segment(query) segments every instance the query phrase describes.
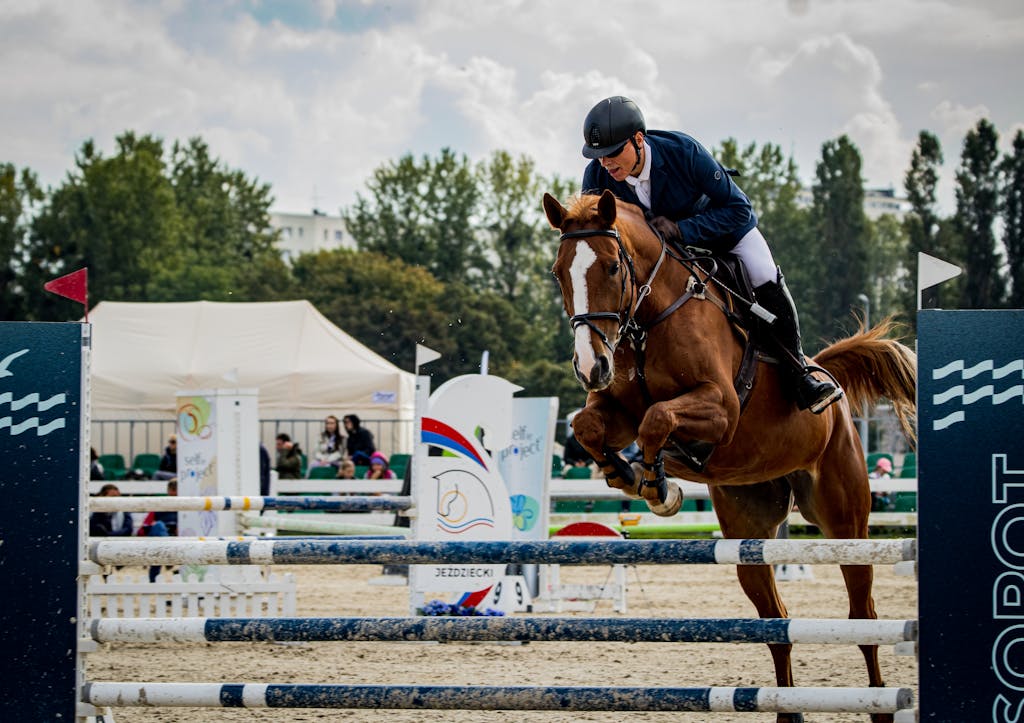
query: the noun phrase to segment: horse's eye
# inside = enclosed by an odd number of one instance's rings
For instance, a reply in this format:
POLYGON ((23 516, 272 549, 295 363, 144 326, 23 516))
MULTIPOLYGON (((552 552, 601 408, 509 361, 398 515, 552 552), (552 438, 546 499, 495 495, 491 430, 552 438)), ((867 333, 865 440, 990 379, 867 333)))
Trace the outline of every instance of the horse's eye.
POLYGON ((620 264, 617 262, 613 262, 609 268, 608 272, 609 276, 614 276, 618 274, 620 270, 620 264))

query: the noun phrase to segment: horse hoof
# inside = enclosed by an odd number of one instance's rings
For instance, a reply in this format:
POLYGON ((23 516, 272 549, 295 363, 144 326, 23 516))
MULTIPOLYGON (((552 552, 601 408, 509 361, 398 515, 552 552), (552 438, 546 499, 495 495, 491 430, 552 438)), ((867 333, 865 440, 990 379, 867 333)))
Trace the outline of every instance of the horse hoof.
POLYGON ((664 502, 651 500, 647 500, 648 506, 652 513, 664 517, 670 517, 675 515, 681 507, 683 502, 683 497, 678 485, 669 481, 666 485, 666 498, 664 502))
POLYGON ((606 482, 609 487, 620 491, 625 496, 630 499, 639 499, 642 497, 640 489, 643 483, 642 469, 638 472, 634 465, 634 475, 632 483, 624 482, 621 477, 610 478, 606 477, 606 482))

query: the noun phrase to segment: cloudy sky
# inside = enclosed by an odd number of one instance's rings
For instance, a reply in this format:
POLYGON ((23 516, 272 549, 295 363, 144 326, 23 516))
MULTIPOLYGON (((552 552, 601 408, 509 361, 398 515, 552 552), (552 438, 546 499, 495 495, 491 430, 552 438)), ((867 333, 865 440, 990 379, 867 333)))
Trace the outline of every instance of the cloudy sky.
POLYGON ((811 180, 822 142, 848 133, 863 153, 865 181, 874 186, 899 188, 918 132, 926 128, 940 137, 947 160, 942 205, 952 211, 952 176, 965 132, 982 116, 994 122, 1004 147, 1024 122, 1020 73, 1024 63, 1024 7, 1019 0, 585 0, 309 0, 237 0, 221 2, 198 0, 1 0, 0 13, 0 160, 33 168, 47 185, 59 183, 87 138, 109 151, 117 134, 127 129, 175 140, 201 135, 222 160, 273 186, 276 210, 308 212, 314 205, 332 214, 350 204, 376 166, 407 153, 435 155, 445 145, 480 161, 498 148, 531 155, 542 172, 576 177, 582 172, 582 118, 597 99, 618 93, 633 97, 645 111, 649 127, 685 130, 712 147, 725 138, 778 144, 794 156, 804 180, 811 180))

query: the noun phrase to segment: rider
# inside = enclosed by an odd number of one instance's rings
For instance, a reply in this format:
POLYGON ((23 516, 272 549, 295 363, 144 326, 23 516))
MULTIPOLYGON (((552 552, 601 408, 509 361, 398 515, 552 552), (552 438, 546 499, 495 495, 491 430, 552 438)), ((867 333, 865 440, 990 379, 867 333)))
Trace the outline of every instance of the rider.
POLYGON ((638 105, 624 96, 614 96, 598 102, 587 115, 583 127, 585 143, 581 153, 591 161, 584 171, 582 185, 583 193, 598 193, 608 188, 620 198, 643 207, 650 223, 665 240, 681 246, 696 246, 720 254, 729 252, 743 259, 759 304, 777 317, 772 325, 777 342, 784 348, 785 375, 799 408, 820 413, 844 394, 833 382, 816 378, 805 364, 796 308, 764 237, 757 228, 757 217, 748 198, 730 178, 735 172, 724 168, 697 140, 681 132, 648 130, 638 105))

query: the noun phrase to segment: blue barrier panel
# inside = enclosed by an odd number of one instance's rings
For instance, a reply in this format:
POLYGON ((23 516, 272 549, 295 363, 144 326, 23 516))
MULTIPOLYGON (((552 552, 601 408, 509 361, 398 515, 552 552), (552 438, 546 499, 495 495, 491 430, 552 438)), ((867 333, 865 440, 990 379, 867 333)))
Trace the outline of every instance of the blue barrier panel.
POLYGON ((1024 695, 1024 563, 1024 523, 1024 504, 1024 311, 925 311, 918 313, 919 502, 920 720, 934 723, 976 720, 1019 721, 1024 695))
POLYGON ((6 511, 0 517, 0 586, 4 599, 0 606, 0 623, 4 630, 4 691, 0 699, 0 720, 74 721, 76 711, 77 585, 79 489, 81 467, 82 324, 0 323, 0 442, 4 470, 0 477, 0 495, 6 511))

